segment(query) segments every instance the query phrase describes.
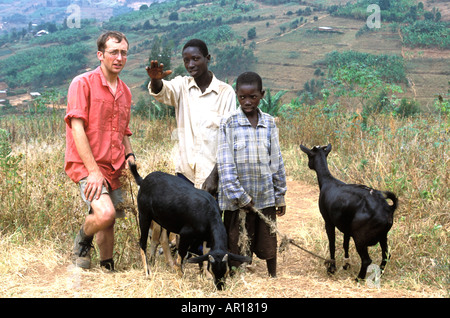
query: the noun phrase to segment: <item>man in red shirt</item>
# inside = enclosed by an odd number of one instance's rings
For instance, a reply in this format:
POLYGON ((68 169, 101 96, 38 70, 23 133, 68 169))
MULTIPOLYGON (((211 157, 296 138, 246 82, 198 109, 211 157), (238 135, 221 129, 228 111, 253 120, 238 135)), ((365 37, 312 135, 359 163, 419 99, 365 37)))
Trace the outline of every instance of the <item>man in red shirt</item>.
POLYGON ((95 70, 76 76, 69 87, 67 111, 65 116, 66 128, 65 172, 74 182, 79 184, 83 200, 88 204, 89 212, 81 229, 75 239, 73 254, 73 260, 76 266, 83 268, 90 268, 90 251, 94 234, 100 253, 100 266, 110 270, 114 270, 113 254, 115 217, 124 217, 123 211, 116 210, 114 206, 122 201, 120 178, 122 170, 126 167, 127 161, 134 162, 135 158, 131 146, 129 138, 132 134, 129 128, 131 101, 131 91, 118 77, 126 63, 129 45, 125 35, 119 32, 112 31, 102 34, 97 41, 98 50, 97 55, 101 65, 95 70))

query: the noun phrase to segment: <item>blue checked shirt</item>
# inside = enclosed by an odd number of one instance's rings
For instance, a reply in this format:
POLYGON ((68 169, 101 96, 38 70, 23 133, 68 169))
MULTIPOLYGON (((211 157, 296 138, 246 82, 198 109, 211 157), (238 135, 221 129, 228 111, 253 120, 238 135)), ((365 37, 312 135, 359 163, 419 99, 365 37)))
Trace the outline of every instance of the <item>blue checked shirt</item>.
POLYGON ((236 111, 224 117, 221 121, 219 132, 218 156, 217 160, 219 176, 219 205, 222 210, 236 210, 246 205, 253 199, 255 208, 260 209, 273 206, 285 206, 284 196, 286 192, 286 178, 284 165, 279 144, 278 131, 273 117, 263 112, 258 109, 259 117, 257 127, 253 128, 240 106, 236 111))

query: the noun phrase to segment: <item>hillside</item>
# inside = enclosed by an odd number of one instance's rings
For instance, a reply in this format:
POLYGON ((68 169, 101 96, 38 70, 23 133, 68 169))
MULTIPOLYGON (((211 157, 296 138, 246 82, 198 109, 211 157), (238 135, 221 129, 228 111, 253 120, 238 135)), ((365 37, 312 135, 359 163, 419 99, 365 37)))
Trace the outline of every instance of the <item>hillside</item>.
MULTIPOLYGON (((195 2, 184 1, 179 5, 172 1, 152 5, 146 10, 140 10, 117 15, 109 19, 87 22, 83 20, 80 30, 69 30, 65 33, 78 31, 78 34, 68 35, 62 45, 60 40, 47 41, 26 36, 19 40, 0 45, 0 61, 40 46, 44 47, 73 44, 87 49, 81 53, 88 58, 83 68, 70 70, 78 73, 96 66, 95 41, 101 30, 115 28, 123 30, 127 35, 133 48, 122 77, 132 89, 135 101, 142 95, 147 95, 143 86, 147 79, 144 69, 156 37, 162 40, 162 45, 169 46, 171 69, 181 66, 180 48, 187 37, 193 36, 206 38, 213 57, 213 69, 226 57, 225 53, 236 46, 253 54, 255 62, 228 61, 229 72, 219 77, 231 83, 241 70, 253 69, 262 75, 265 87, 274 91, 287 90, 282 102, 287 103, 299 95, 305 84, 312 80, 326 80, 327 68, 319 63, 331 51, 345 52, 350 50, 375 54, 399 55, 403 57, 408 84, 401 84, 405 93, 399 95, 418 100, 423 109, 430 109, 438 94, 447 94, 450 70, 449 49, 425 48, 409 48, 402 45, 402 33, 383 21, 381 28, 356 36, 365 24, 365 20, 332 16, 326 8, 342 3, 338 0, 306 1, 276 5, 265 4, 277 1, 248 1, 195 2), (299 10, 304 12, 308 7, 312 12, 308 15, 298 15, 299 10), (324 27, 329 28, 338 32, 316 32, 324 27), (248 32, 253 28, 257 35, 249 39, 248 32), (324 75, 314 75, 319 67, 324 75), (176 19, 170 15, 176 12, 176 19)), ((448 2, 424 1, 426 9, 438 8, 442 14, 442 21, 448 21, 448 2)), ((28 98, 27 92, 45 88, 25 86, 16 95, 9 98, 12 105, 16 105, 28 98)), ((83 17, 92 18, 94 12, 99 12, 103 1, 85 1, 93 6, 81 6, 83 17)), ((61 85, 52 84, 51 87, 59 91, 64 96, 72 75, 57 80, 61 85)), ((63 31, 58 31, 59 36, 63 36, 63 31)))

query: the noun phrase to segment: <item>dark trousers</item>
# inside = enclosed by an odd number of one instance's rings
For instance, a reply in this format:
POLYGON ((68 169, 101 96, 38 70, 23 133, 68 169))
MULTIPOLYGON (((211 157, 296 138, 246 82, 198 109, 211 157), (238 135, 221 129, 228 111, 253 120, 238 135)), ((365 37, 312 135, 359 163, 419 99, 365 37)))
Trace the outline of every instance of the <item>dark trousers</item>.
MULTIPOLYGON (((270 228, 255 212, 247 212, 245 224, 249 241, 250 257, 254 253, 259 259, 267 260, 275 258, 277 251, 277 238, 275 233, 271 233, 270 228)), ((234 211, 224 211, 224 222, 228 236, 228 248, 231 253, 241 254, 241 249, 238 243, 242 231, 240 227, 241 222, 239 216, 239 210, 234 211)), ((260 212, 274 222, 276 221, 276 211, 275 207, 267 207, 260 212)), ((240 263, 230 261, 231 266, 239 266, 240 263)))

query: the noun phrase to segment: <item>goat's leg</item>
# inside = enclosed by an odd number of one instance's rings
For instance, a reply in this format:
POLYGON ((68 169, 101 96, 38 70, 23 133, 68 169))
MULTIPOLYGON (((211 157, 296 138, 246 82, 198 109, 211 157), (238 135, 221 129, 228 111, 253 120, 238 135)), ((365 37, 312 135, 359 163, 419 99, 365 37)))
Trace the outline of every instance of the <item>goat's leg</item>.
POLYGON ((355 241, 356 248, 359 255, 361 259, 361 268, 359 273, 355 281, 359 281, 359 279, 364 280, 366 275, 368 266, 372 263, 372 261, 369 255, 367 245, 359 243, 355 241))
POLYGON ((166 263, 171 267, 173 268, 174 266, 174 262, 172 257, 171 252, 169 245, 169 239, 167 231, 165 228, 161 228, 160 243, 162 247, 166 263))
POLYGON ((177 264, 175 267, 180 277, 184 276, 183 275, 183 262, 187 253, 189 246, 189 239, 186 239, 180 232, 180 236, 178 250, 177 264))
POLYGON ((390 255, 388 249, 387 238, 387 234, 386 236, 382 236, 384 237, 380 240, 380 244, 382 251, 382 261, 380 265, 381 272, 382 271, 383 271, 385 267, 387 262, 390 258, 390 255))
POLYGON ((347 270, 348 269, 350 268, 349 257, 349 247, 350 235, 348 234, 344 234, 344 238, 343 245, 345 255, 344 256, 344 264, 343 269, 347 270))
POLYGON ((327 271, 330 274, 334 274, 336 270, 335 255, 335 227, 333 224, 327 223, 325 225, 326 231, 328 238, 329 244, 330 260, 326 261, 327 271))
MULTIPOLYGON (((207 270, 208 266, 208 262, 206 261, 199 263, 200 276, 201 275, 205 277, 210 277, 212 276, 210 272, 207 270)), ((211 248, 207 247, 207 241, 203 242, 203 253, 204 255, 209 253, 210 249, 211 248)))
POLYGON ((152 231, 150 239, 150 254, 149 252, 150 258, 149 256, 150 264, 153 266, 155 262, 157 245, 158 246, 159 245, 161 234, 161 226, 155 222, 151 222, 151 227, 152 231))
POLYGON ((140 251, 144 269, 147 277, 149 274, 149 268, 147 259, 146 255, 147 243, 148 236, 151 223, 151 218, 143 216, 141 212, 139 218, 140 231, 141 233, 139 244, 140 246, 140 251))

